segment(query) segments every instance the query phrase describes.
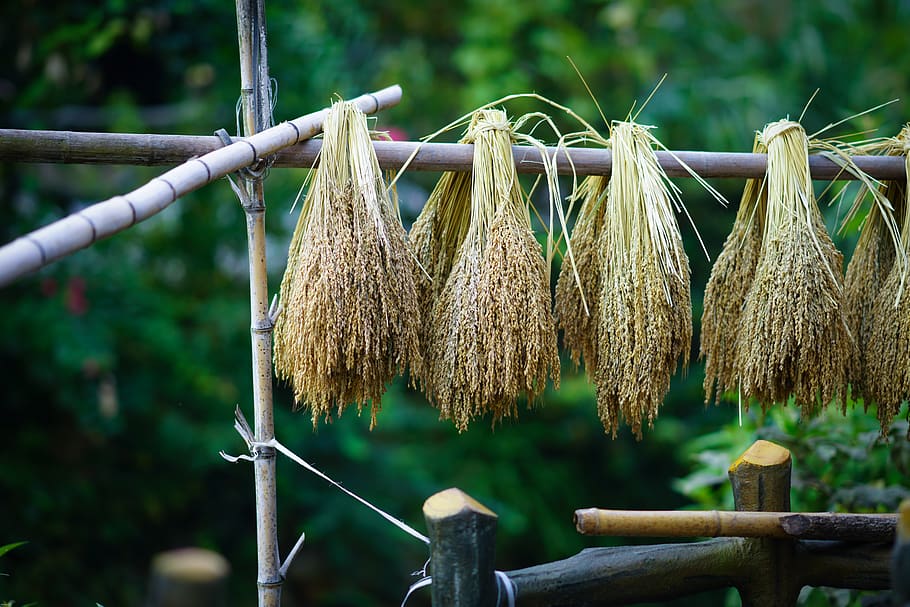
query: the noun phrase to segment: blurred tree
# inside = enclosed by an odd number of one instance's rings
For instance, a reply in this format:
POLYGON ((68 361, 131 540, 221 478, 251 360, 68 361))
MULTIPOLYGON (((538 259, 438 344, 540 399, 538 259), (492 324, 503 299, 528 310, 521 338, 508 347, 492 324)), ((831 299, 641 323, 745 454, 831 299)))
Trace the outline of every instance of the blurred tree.
MULTIPOLYGON (((139 604, 150 556, 161 550, 191 543, 217 549, 232 561, 234 604, 251 604, 255 595, 253 504, 249 467, 225 464, 216 453, 243 447, 230 426, 234 404, 247 407, 251 390, 243 216, 229 188, 219 183, 189 196, 162 215, 0 291, 0 375, 5 438, 0 447, 0 544, 27 539, 29 543, 5 556, 0 598, 55 604, 139 604)), ((269 59, 278 87, 276 121, 326 106, 335 92, 346 97, 398 81, 406 89, 402 104, 378 118, 377 128, 395 127, 417 138, 484 103, 510 93, 537 91, 596 121, 596 108, 564 56, 575 59, 608 119, 623 118, 667 71, 669 77, 638 119, 658 126, 657 135, 672 149, 749 150, 754 129, 785 115, 797 116, 817 86, 823 89, 806 116, 809 131, 904 93, 910 68, 905 46, 906 2, 845 0, 827 3, 586 1, 480 2, 268 0, 269 59)), ((736 416, 729 406, 703 409, 700 368, 676 378, 658 423, 640 444, 625 434, 614 441, 603 435, 586 379, 566 368, 560 393, 545 393, 540 406, 492 432, 483 422, 459 436, 401 381, 391 385, 375 432, 352 413, 312 434, 307 416, 292 412, 291 395, 283 386, 276 393, 278 436, 284 443, 363 496, 420 527, 422 501, 437 490, 458 486, 500 514, 498 565, 502 570, 564 557, 593 542, 575 535, 570 516, 576 507, 678 508, 693 502, 670 486, 692 468, 681 445, 718 428, 736 416)), ((234 14, 230 6, 211 0, 37 2, 10 0, 1 5, 0 127, 205 134, 233 124, 239 85, 234 14)), ((396 604, 426 557, 424 549, 312 476, 283 462, 279 466, 281 543, 285 552, 304 528, 308 538, 286 590, 287 604, 362 605, 396 604)), ((4 241, 97 200, 131 189, 158 173, 150 168, 0 165, 4 241)), ((304 171, 274 169, 268 181, 271 283, 276 290, 295 216, 288 213, 304 171)), ((681 182, 710 255, 717 254, 735 215, 681 182)), ((851 124, 852 131, 884 125, 885 136, 897 131, 904 111, 897 104, 851 124)), ((709 266, 694 240, 687 244, 692 260, 696 319, 709 266)), ((850 468, 857 483, 874 483, 881 468, 850 468)), ((742 183, 730 180, 717 183, 733 202, 742 183)), ((437 175, 411 175, 412 182, 430 188, 437 175)), ((739 443, 725 446, 727 461, 738 455, 739 443)), ((731 430, 741 441, 752 440, 749 430, 731 430)), ((518 114, 532 106, 518 102, 509 110, 518 114)))

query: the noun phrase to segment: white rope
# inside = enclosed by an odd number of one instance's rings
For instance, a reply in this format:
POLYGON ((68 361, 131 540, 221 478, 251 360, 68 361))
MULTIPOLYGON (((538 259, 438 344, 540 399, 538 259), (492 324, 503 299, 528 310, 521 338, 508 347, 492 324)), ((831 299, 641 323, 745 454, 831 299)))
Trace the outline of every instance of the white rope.
MULTIPOLYGON (((515 607, 515 603, 517 595, 517 588, 515 583, 504 571, 495 570, 494 572, 497 583, 497 599, 495 607, 502 605, 502 598, 503 590, 505 591, 506 607, 515 607)), ((413 592, 417 590, 432 585, 432 576, 425 576, 410 586, 400 606, 405 607, 408 600, 413 592)))
MULTIPOLYGON (((220 456, 233 464, 239 461, 255 461, 263 448, 271 448, 280 452, 299 465, 327 482, 372 510, 403 531, 426 544, 430 545, 430 539, 400 520, 387 513, 343 486, 301 458, 274 438, 265 442, 252 441, 252 433, 238 409, 235 427, 254 455, 231 456, 221 450, 220 456)), ((503 571, 494 571, 497 584, 497 607, 501 605, 504 591, 507 607, 515 607, 517 592, 516 584, 503 571)), ((432 585, 432 577, 426 574, 429 560, 421 570, 414 573, 423 577, 410 586, 400 606, 405 607, 410 596, 417 590, 432 585)), ((301 534, 299 539, 281 567, 280 572, 283 578, 292 560, 304 542, 305 534, 301 534)))
MULTIPOLYGON (((430 541, 428 537, 420 533, 402 521, 387 513, 343 486, 301 458, 274 438, 266 442, 249 442, 250 449, 269 447, 273 448, 280 452, 302 467, 326 481, 378 514, 388 521, 415 538, 429 545, 430 541)), ((255 456, 241 455, 236 457, 227 455, 222 451, 221 456, 232 463, 240 460, 253 461, 255 456)))

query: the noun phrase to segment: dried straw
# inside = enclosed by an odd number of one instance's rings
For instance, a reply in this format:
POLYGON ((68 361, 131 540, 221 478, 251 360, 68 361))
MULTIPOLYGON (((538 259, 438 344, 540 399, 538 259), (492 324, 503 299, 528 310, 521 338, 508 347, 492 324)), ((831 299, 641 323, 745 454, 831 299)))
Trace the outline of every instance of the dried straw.
POLYGON ((692 330, 688 259, 683 248, 680 232, 673 211, 674 203, 682 205, 658 163, 652 145, 654 139, 647 127, 631 122, 613 122, 610 140, 613 151, 613 166, 600 240, 601 256, 601 282, 597 315, 597 365, 594 380, 597 391, 598 411, 606 430, 616 436, 620 419, 624 419, 640 439, 643 418, 651 425, 669 388, 670 378, 680 360, 685 368, 688 362, 692 330))
POLYGON ((288 264, 281 286, 282 313, 276 324, 274 354, 276 375, 292 384, 297 404, 311 409, 314 427, 321 416, 330 421, 333 412, 341 413, 348 403, 356 403, 358 412, 369 403, 373 427, 387 382, 410 365, 413 374, 422 370, 419 343, 420 319, 417 286, 418 266, 408 244, 407 237, 383 180, 373 148, 364 114, 352 103, 336 102, 326 118, 320 164, 310 184, 290 246, 288 264))
MULTIPOLYGON (((862 398, 867 408, 869 403, 866 387, 866 352, 873 328, 873 309, 878 295, 895 261, 895 247, 888 234, 882 209, 873 204, 865 220, 852 259, 848 265, 845 280, 846 316, 851 333, 857 339, 857 345, 850 363, 850 374, 851 392, 854 399, 862 398)), ((883 185, 885 195, 893 199, 898 188, 892 182, 883 185)))
POLYGON ((428 398, 440 411, 440 419, 451 419, 462 432, 475 416, 491 412, 494 424, 504 417, 517 414, 516 399, 524 392, 530 405, 545 387, 548 374, 558 386, 559 367, 555 326, 552 316, 547 267, 532 231, 527 205, 517 178, 511 147, 513 130, 504 112, 496 110, 475 111, 463 142, 474 144, 474 160, 469 182, 455 174, 444 174, 412 231, 419 259, 434 281, 424 292, 423 300, 430 319, 425 346, 427 364, 422 383, 428 398))
POLYGON ((774 402, 785 402, 792 395, 805 414, 831 402, 843 403, 847 385, 847 367, 853 345, 845 317, 841 254, 834 246, 826 230, 814 196, 808 165, 808 138, 799 123, 784 120, 766 125, 760 137, 768 150, 767 199, 762 245, 754 280, 746 296, 740 323, 736 363, 744 399, 755 398, 766 408, 774 402))
MULTIPOLYGON (((890 251, 893 261, 887 275, 874 299, 873 307, 865 325, 868 332, 865 348, 863 381, 864 397, 878 404, 877 414, 881 425, 882 435, 886 434, 902 403, 910 399, 910 299, 906 292, 910 266, 910 201, 906 198, 910 192, 910 181, 889 182, 885 185, 887 198, 893 204, 894 216, 899 220, 900 238, 897 255, 890 251)), ((905 161, 910 169, 910 126, 905 126, 887 153, 905 155, 905 161)), ((890 243, 882 244, 880 248, 887 250, 890 243)))
POLYGON ((563 345, 577 368, 582 360, 593 375, 597 367, 596 350, 596 334, 597 322, 593 312, 598 309, 601 284, 602 251, 600 241, 607 201, 609 179, 603 176, 588 176, 573 194, 573 199, 582 201, 571 237, 578 274, 577 280, 568 259, 564 261, 557 281, 555 299, 555 312, 557 328, 563 331, 563 345))
MULTIPOLYGON (((701 326, 700 355, 705 361, 704 391, 706 403, 713 400, 718 403, 722 394, 737 390, 739 383, 739 374, 736 368, 736 343, 739 332, 739 322, 747 292, 753 281, 761 247, 763 221, 768 193, 761 179, 747 179, 733 228, 724 243, 722 250, 714 264, 705 291, 701 326)), ((767 153, 766 148, 757 134, 753 146, 753 153, 767 153)))

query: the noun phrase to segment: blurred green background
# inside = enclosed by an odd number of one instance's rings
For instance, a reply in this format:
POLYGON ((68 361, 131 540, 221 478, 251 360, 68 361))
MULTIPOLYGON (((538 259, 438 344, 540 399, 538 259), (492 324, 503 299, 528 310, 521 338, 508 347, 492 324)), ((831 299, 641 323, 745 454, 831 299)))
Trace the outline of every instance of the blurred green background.
MULTIPOLYGON (((244 216, 224 181, 195 192, 155 218, 0 290, 0 420, 0 542, 29 541, 0 559, 0 600, 43 605, 139 605, 146 592, 148 561, 159 551, 191 544, 212 548, 230 559, 232 605, 254 604, 256 574, 253 488, 250 465, 223 462, 217 451, 242 452, 243 445, 231 426, 235 404, 251 416, 249 317, 244 216)), ((669 76, 640 117, 670 149, 749 151, 755 129, 784 116, 797 117, 816 88, 822 89, 803 119, 808 132, 908 92, 910 3, 899 1, 585 1, 267 0, 269 61, 278 88, 275 120, 291 119, 329 104, 334 93, 349 97, 397 82, 405 89, 402 104, 380 116, 376 125, 416 140, 481 104, 511 93, 535 91, 571 107, 594 124, 597 110, 565 56, 577 63, 608 118, 624 118, 634 100, 642 101, 664 72, 669 76)), ((571 526, 573 509, 591 506, 646 509, 730 506, 724 468, 759 436, 774 439, 794 450, 794 509, 892 510, 908 492, 907 422, 896 421, 890 442, 877 441, 878 422, 860 406, 800 423, 792 410, 747 414, 740 428, 735 403, 705 409, 700 362, 676 378, 656 426, 637 444, 627 430, 615 441, 604 435, 585 376, 565 365, 560 392, 546 392, 539 406, 493 430, 482 420, 461 436, 402 381, 389 387, 376 430, 352 412, 313 433, 307 413, 293 412, 291 393, 282 385, 275 392, 277 438, 320 469, 379 506, 423 530, 421 504, 432 493, 456 485, 500 514, 496 567, 507 570, 570 556, 584 547, 619 544, 620 540, 580 538, 571 526)), ((207 134, 222 126, 233 132, 239 85, 234 4, 215 0, 45 2, 8 0, 0 5, 0 128, 207 134)), ((305 529, 308 538, 286 584, 285 605, 397 605, 427 556, 424 547, 304 470, 278 461, 279 521, 283 554, 305 529)), ((2 242, 92 203, 131 190, 161 171, 147 168, 1 164, 2 242)), ((275 169, 267 180, 270 286, 277 291, 295 215, 288 213, 305 171, 275 169)), ((735 205, 725 210, 686 179, 677 181, 712 258, 717 255, 735 216, 735 205)), ((894 135, 907 118, 906 100, 846 124, 838 134, 878 128, 877 135, 894 135)), ((710 268, 689 226, 682 224, 692 268, 693 312, 697 320, 710 268)), ((406 224, 413 220, 438 174, 407 175, 402 188, 406 224)), ((812 592, 804 597, 808 604, 847 604, 850 593, 812 592)), ((743 182, 717 179, 712 183, 735 203, 743 182)), ((678 604, 737 604, 729 592, 678 604)), ((849 258, 857 236, 850 231, 834 238, 849 258)), ((835 228, 843 208, 827 208, 829 228, 835 228)), ((508 106, 513 114, 542 107, 521 103, 508 106)))

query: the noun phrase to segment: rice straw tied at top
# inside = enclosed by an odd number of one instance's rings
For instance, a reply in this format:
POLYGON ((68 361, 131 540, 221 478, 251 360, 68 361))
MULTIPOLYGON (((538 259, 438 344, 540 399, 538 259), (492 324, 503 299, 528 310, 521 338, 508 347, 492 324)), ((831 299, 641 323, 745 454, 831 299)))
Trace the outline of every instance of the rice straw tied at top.
POLYGON ((530 405, 543 390, 549 375, 558 386, 559 370, 555 327, 552 315, 547 266, 531 228, 528 204, 517 177, 511 147, 516 134, 504 111, 485 109, 474 112, 462 143, 474 143, 473 167, 469 177, 446 173, 441 178, 411 232, 419 259, 432 280, 421 299, 429 319, 424 344, 426 363, 421 383, 430 402, 440 410, 440 419, 451 419, 462 432, 473 418, 490 412, 494 423, 517 412, 516 401, 523 393, 530 405))
MULTIPOLYGON (((705 291, 701 325, 700 356, 705 362, 704 392, 706 403, 713 399, 718 402, 722 394, 738 390, 739 381, 736 366, 736 342, 739 335, 739 323, 746 294, 753 281, 762 243, 763 222, 767 200, 767 190, 762 179, 747 179, 731 233, 726 238, 721 252, 713 265, 705 291)), ((757 133, 753 146, 753 153, 767 153, 766 147, 757 133)))
POLYGON ((321 416, 330 419, 334 411, 340 414, 348 404, 355 403, 359 411, 369 404, 372 428, 388 381, 410 366, 412 373, 420 373, 422 362, 419 347, 420 310, 417 290, 418 266, 397 211, 388 193, 372 145, 365 115, 354 104, 341 101, 334 103, 325 120, 320 162, 312 177, 289 248, 288 265, 281 283, 282 312, 275 326, 274 360, 277 377, 291 382, 297 404, 310 408, 315 426, 321 416))
POLYGON ((609 140, 613 151, 613 169, 606 199, 599 245, 601 281, 597 311, 597 365, 593 373, 600 416, 606 430, 615 436, 621 419, 629 424, 636 437, 641 438, 642 422, 652 425, 669 387, 670 379, 680 361, 685 368, 688 361, 692 330, 688 261, 673 208, 683 208, 681 200, 660 166, 653 148, 655 140, 648 127, 632 122, 613 122, 609 140))
MULTIPOLYGON (((874 302, 868 322, 867 342, 861 345, 864 349, 863 385, 865 398, 877 404, 877 415, 881 425, 882 435, 886 433, 902 404, 910 399, 910 297, 907 284, 910 271, 910 204, 907 197, 910 192, 910 171, 907 180, 890 182, 884 185, 887 198, 893 205, 893 215, 899 229, 898 247, 878 293, 874 295, 874 302)), ((893 155, 904 155, 906 166, 910 170, 910 126, 905 126, 897 137, 889 142, 884 151, 893 155)), ((887 212, 873 206, 873 210, 887 217, 887 212)))
POLYGON ((808 164, 809 139, 799 123, 783 120, 766 125, 760 136, 768 151, 768 165, 765 184, 767 196, 762 235, 762 245, 753 281, 746 295, 737 338, 736 364, 743 398, 758 400, 764 408, 775 402, 786 403, 791 396, 806 414, 833 402, 843 405, 846 394, 847 367, 853 345, 845 316, 841 253, 835 248, 825 227, 815 199, 808 164))

